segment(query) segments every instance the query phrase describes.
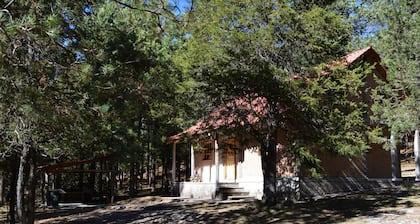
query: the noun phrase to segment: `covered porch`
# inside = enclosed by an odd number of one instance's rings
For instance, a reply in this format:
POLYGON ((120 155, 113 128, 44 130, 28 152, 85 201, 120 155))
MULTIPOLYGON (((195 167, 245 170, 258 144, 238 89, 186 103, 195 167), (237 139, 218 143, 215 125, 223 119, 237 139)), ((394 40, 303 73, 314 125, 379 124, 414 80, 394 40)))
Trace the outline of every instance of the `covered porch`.
POLYGON ((189 145, 190 155, 190 181, 180 182, 176 182, 176 165, 177 149, 180 141, 172 141, 172 171, 173 194, 179 196, 189 198, 208 198, 229 199, 250 197, 257 198, 262 198, 262 193, 263 183, 261 161, 258 148, 251 148, 241 147, 238 142, 232 139, 213 137, 209 135, 208 138, 197 143, 189 145))

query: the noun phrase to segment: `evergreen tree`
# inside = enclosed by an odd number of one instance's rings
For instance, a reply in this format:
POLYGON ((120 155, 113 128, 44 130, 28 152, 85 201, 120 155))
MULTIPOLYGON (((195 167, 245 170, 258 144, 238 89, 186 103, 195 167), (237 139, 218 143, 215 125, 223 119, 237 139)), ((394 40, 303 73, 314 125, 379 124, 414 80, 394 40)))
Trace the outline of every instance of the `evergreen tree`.
POLYGON ((63 28, 67 24, 61 13, 61 9, 69 6, 78 7, 78 5, 67 5, 59 3, 54 4, 44 1, 36 2, 10 1, 2 5, 0 20, 0 52, 1 56, 0 67, 0 86, 1 130, 2 152, 3 158, 17 158, 19 162, 15 164, 11 163, 12 167, 11 178, 10 192, 17 194, 11 196, 11 222, 15 222, 14 209, 13 205, 16 200, 17 221, 21 223, 34 223, 35 181, 36 159, 40 152, 49 154, 49 148, 58 146, 52 142, 58 142, 66 122, 59 123, 59 116, 64 122, 66 115, 66 102, 60 101, 62 94, 57 76, 72 63, 73 55, 65 49, 60 39, 63 33, 63 28), (27 192, 26 197, 23 192, 27 192))
POLYGON ((401 137, 420 127, 420 96, 419 59, 420 17, 419 15, 420 5, 419 1, 403 0, 393 1, 377 0, 363 2, 357 1, 347 1, 339 4, 343 10, 348 12, 348 19, 353 25, 355 32, 353 37, 354 41, 348 46, 351 48, 357 48, 361 46, 372 45, 380 54, 387 69, 389 83, 383 85, 376 93, 376 103, 374 108, 378 121, 385 122, 392 132, 397 136, 401 137))
POLYGON ((236 112, 238 118, 244 118, 238 122, 240 131, 247 131, 260 143, 264 181, 264 199, 266 203, 276 202, 276 162, 277 130, 285 130, 289 138, 288 147, 290 153, 294 153, 313 167, 319 163, 318 159, 311 154, 310 149, 314 146, 319 146, 323 149, 344 155, 359 155, 367 148, 366 133, 367 128, 362 118, 368 113, 362 103, 351 103, 348 97, 352 95, 358 96, 362 84, 361 80, 366 74, 364 69, 347 71, 338 67, 332 69, 331 76, 321 75, 321 70, 309 69, 323 62, 327 62, 344 55, 344 49, 350 38, 350 28, 342 18, 326 7, 331 2, 326 2, 302 4, 301 1, 271 1, 267 2, 243 1, 199 1, 194 4, 194 8, 188 15, 192 19, 189 25, 185 52, 180 52, 178 61, 186 73, 193 73, 197 79, 205 84, 205 90, 213 99, 214 105, 224 104, 238 98, 249 99, 249 103, 263 97, 264 116, 259 112, 250 111, 239 107, 229 109, 236 112), (259 119, 258 126, 246 119, 248 113, 259 119), (306 77, 314 81, 300 83, 306 77), (301 75, 302 79, 295 79, 296 75, 301 75))

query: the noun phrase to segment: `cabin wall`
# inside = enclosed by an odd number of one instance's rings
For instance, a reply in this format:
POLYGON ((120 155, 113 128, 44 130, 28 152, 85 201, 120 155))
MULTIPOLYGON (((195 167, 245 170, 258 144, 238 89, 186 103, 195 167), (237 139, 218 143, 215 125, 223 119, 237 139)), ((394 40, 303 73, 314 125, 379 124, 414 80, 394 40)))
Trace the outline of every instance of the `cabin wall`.
MULTIPOLYGON (((240 148, 233 150, 221 144, 219 146, 219 182, 236 182, 243 182, 262 181, 263 179, 260 152, 260 148, 254 145, 250 145, 244 148, 240 148)), ((192 181, 207 182, 216 182, 215 152, 214 149, 214 142, 209 144, 203 145, 198 149, 194 151, 194 170, 195 174, 192 181), (209 146, 211 150, 206 152, 209 146)))
POLYGON ((374 144, 367 154, 367 174, 369 178, 391 178, 392 176, 392 171, 391 156, 390 152, 383 149, 382 145, 376 144, 374 144))
POLYGON ((253 147, 249 147, 244 149, 242 153, 243 153, 243 157, 239 160, 237 165, 238 167, 238 182, 251 181, 262 181, 263 179, 262 166, 261 161, 260 148, 255 146, 253 147))
POLYGON ((194 170, 195 174, 193 180, 193 181, 200 182, 204 182, 208 183, 215 182, 216 177, 215 174, 216 171, 215 166, 214 143, 208 143, 200 146, 200 148, 194 151, 194 160, 195 158, 194 166, 194 170))
POLYGON ((348 157, 333 155, 321 155, 320 157, 321 161, 321 165, 325 171, 324 175, 328 177, 367 177, 367 163, 365 154, 359 157, 348 157))

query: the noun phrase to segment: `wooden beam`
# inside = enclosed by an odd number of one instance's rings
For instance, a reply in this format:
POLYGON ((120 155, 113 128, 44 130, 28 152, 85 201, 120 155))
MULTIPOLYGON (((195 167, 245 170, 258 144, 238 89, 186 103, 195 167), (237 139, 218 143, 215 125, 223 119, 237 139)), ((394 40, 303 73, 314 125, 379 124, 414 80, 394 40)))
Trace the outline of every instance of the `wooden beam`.
POLYGON ((45 166, 41 166, 37 168, 39 171, 50 172, 68 167, 69 167, 86 164, 93 163, 106 160, 112 160, 116 159, 112 156, 103 156, 105 157, 101 157, 93 159, 87 160, 83 160, 71 162, 67 162, 51 165, 45 166))
POLYGON ((64 169, 60 170, 53 170, 47 173, 106 173, 115 172, 115 170, 89 170, 75 169, 71 169, 67 170, 64 169))

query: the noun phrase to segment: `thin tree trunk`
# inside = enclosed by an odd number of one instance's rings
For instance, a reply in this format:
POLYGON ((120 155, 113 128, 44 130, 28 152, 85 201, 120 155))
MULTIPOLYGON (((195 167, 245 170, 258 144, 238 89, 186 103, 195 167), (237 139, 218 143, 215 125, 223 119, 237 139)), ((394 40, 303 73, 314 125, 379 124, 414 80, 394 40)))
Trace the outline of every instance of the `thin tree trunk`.
POLYGON ((48 185, 48 173, 42 173, 41 178, 41 197, 42 203, 43 205, 47 205, 47 201, 48 185))
POLYGON ((146 176, 148 183, 147 183, 149 187, 151 186, 150 175, 151 177, 150 172, 151 174, 150 169, 150 157, 148 152, 146 155, 146 176))
POLYGON ((98 189, 102 196, 103 192, 103 172, 102 172, 104 169, 104 161, 100 161, 100 169, 101 171, 98 176, 99 176, 98 179, 98 188, 100 189, 98 189))
MULTIPOLYGON (((89 175, 88 183, 89 189, 90 192, 93 193, 95 192, 95 180, 96 172, 91 172, 89 175)), ((94 161, 92 164, 91 162, 89 169, 93 171, 94 170, 96 170, 96 164, 94 161)))
MULTIPOLYGON (((79 174, 79 181, 78 179, 79 188, 80 192, 83 192, 84 185, 83 181, 84 177, 84 175, 81 171, 79 174)), ((84 165, 82 163, 80 166, 80 170, 83 170, 84 169, 84 165)))
POLYGON ((9 202, 9 211, 8 218, 10 223, 16 223, 16 196, 17 176, 17 165, 18 167, 17 158, 15 154, 12 161, 11 162, 12 165, 11 170, 10 180, 11 179, 10 183, 8 196, 9 202))
POLYGON ((140 181, 139 179, 140 183, 140 190, 143 190, 143 182, 144 168, 144 162, 142 162, 140 166, 140 172, 139 170, 140 174, 140 181))
POLYGON ((165 182, 165 175, 164 173, 166 160, 164 157, 162 160, 162 164, 160 165, 162 165, 161 180, 161 191, 163 191, 165 182))
POLYGON ((26 193, 27 191, 27 196, 26 200, 24 197, 24 206, 25 210, 24 211, 26 214, 24 223, 26 223, 30 224, 34 223, 35 217, 35 186, 36 188, 35 179, 35 168, 36 164, 35 157, 35 152, 33 148, 29 149, 28 161, 28 165, 27 184, 24 189, 26 193))
POLYGON ((4 202, 4 186, 3 188, 4 182, 4 176, 5 172, 4 171, 0 171, 0 206, 2 206, 4 202))
POLYGON ((165 193, 169 193, 169 187, 168 172, 168 157, 165 156, 164 169, 164 179, 165 193))
POLYGON ((137 194, 139 189, 139 187, 138 189, 139 179, 139 173, 140 165, 138 161, 135 164, 135 180, 136 180, 134 184, 135 189, 134 187, 134 189, 137 194))
POLYGON ((129 191, 129 197, 134 197, 135 193, 135 188, 136 178, 137 180, 135 173, 136 175, 135 170, 135 162, 130 162, 130 168, 129 191))
POLYGON ((176 171, 175 171, 178 178, 177 181, 180 182, 181 182, 181 161, 177 161, 176 164, 176 171))
POLYGON ((156 160, 154 157, 152 160, 152 191, 155 191, 156 185, 156 160))
POLYGON ((26 166, 29 154, 29 150, 28 146, 25 145, 27 144, 23 144, 23 145, 19 162, 18 174, 17 178, 16 189, 16 205, 17 217, 18 223, 24 223, 24 220, 26 220, 24 209, 24 196, 25 176, 25 166, 26 166))
POLYGON ((118 164, 115 163, 117 162, 112 161, 111 164, 111 171, 110 186, 109 201, 110 203, 114 203, 116 187, 116 177, 118 168, 118 164))

